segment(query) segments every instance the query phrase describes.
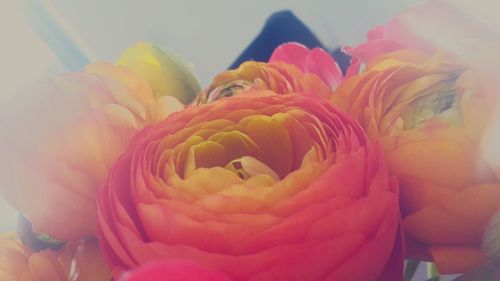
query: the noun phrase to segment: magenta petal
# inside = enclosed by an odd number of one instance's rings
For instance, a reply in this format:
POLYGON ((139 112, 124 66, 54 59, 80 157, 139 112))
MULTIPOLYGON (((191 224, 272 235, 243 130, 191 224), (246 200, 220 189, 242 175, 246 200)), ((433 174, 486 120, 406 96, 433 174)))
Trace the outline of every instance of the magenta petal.
POLYGON ((299 69, 304 70, 306 63, 307 58, 310 51, 307 47, 299 43, 293 42, 289 42, 291 43, 286 43, 279 46, 275 49, 268 62, 272 62, 281 61, 287 63, 292 64, 298 67, 299 69))
POLYGON ((313 73, 318 76, 334 90, 341 82, 343 78, 342 72, 340 68, 332 56, 321 48, 314 48, 309 54, 306 61, 305 70, 306 73, 313 73))
POLYGON ((310 73, 315 74, 333 89, 339 85, 343 78, 343 76, 340 68, 332 56, 322 49, 320 48, 315 48, 310 50, 305 46, 294 42, 292 43, 286 43, 277 47, 271 56, 269 62, 274 62, 279 61, 295 65, 297 67, 305 73, 310 73))
POLYGON ((354 58, 353 58, 350 65, 349 66, 346 73, 345 79, 347 79, 354 75, 359 74, 361 69, 361 63, 358 59, 354 58))

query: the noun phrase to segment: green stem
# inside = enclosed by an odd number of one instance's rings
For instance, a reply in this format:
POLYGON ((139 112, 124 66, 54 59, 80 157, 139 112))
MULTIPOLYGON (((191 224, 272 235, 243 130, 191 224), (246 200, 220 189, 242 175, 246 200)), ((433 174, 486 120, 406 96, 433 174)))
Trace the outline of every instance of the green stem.
POLYGON ((432 280, 441 281, 443 280, 438 272, 436 267, 434 263, 427 263, 427 276, 430 280, 432 277, 432 280))

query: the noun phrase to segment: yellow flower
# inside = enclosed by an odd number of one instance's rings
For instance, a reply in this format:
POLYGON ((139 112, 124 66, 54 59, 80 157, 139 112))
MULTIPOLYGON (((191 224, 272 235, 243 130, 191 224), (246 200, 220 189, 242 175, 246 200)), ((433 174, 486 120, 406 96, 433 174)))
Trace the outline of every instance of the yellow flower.
POLYGON ((179 58, 152 44, 142 42, 126 50, 118 59, 117 64, 132 70, 141 75, 148 83, 152 89, 155 97, 159 98, 163 96, 173 96, 185 104, 193 100, 196 95, 199 91, 200 87, 195 77, 191 72, 188 65, 179 58))

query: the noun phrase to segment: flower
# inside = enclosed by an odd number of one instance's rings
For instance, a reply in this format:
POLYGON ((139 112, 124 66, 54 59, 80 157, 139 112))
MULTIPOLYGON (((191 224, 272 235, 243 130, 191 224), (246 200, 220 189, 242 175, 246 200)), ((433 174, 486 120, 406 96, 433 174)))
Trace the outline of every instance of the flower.
POLYGON ((337 65, 330 56, 319 49, 315 49, 311 56, 307 53, 303 53, 304 59, 308 61, 307 67, 303 65, 298 65, 293 61, 289 62, 282 60, 287 59, 286 54, 290 51, 285 45, 282 49, 278 48, 275 53, 273 61, 268 63, 251 61, 244 62, 236 69, 223 72, 217 75, 213 80, 209 87, 199 93, 193 104, 196 105, 209 103, 219 99, 247 92, 250 90, 270 90, 278 94, 284 94, 300 92, 306 92, 315 93, 320 96, 328 97, 332 94, 332 90, 327 83, 331 77, 327 71, 327 67, 337 65), (331 61, 325 60, 324 66, 319 63, 315 63, 320 59, 324 59, 326 55, 331 61))
POLYGON ((176 98, 184 104, 191 102, 199 91, 200 87, 195 77, 191 72, 189 65, 182 60, 181 58, 169 53, 150 43, 140 42, 133 47, 125 50, 118 60, 116 65, 124 66, 128 69, 132 70, 141 75, 149 84, 156 98, 160 98, 166 96, 172 96, 176 98))
POLYGON ((364 71, 346 80, 336 91, 331 99, 333 103, 350 113, 361 125, 372 139, 380 139, 384 145, 391 172, 399 177, 403 225, 408 243, 407 253, 408 257, 434 260, 440 273, 456 273, 470 270, 487 261, 481 250, 482 236, 490 218, 500 207, 500 185, 491 166, 481 156, 482 136, 492 112, 490 104, 497 104, 499 98, 486 89, 487 85, 476 72, 439 55, 430 56, 413 50, 403 49, 375 57, 368 62, 364 71))
POLYGON ((279 95, 269 91, 254 90, 245 94, 223 99, 209 104, 187 108, 138 133, 127 150, 114 165, 107 181, 98 196, 99 235, 107 261, 116 277, 123 271, 135 268, 154 260, 190 260, 219 271, 236 280, 374 280, 394 271, 401 278, 402 259, 389 257, 398 257, 400 246, 395 243, 399 222, 399 212, 396 180, 389 177, 380 147, 369 141, 359 126, 346 114, 330 106, 327 100, 312 94, 303 93, 279 95))
POLYGON ((317 75, 319 78, 333 89, 336 89, 343 79, 343 75, 341 70, 337 63, 331 55, 320 48, 314 48, 310 51, 305 45, 293 42, 291 43, 286 43, 279 46, 275 49, 268 62, 277 62, 279 61, 295 65, 297 67, 303 72, 317 75))
POLYGON ((59 251, 44 250, 39 252, 34 252, 20 243, 13 234, 8 234, 0 237, 0 279, 6 281, 44 281, 48 280, 55 281, 106 281, 110 279, 110 273, 106 266, 99 250, 97 240, 93 239, 79 242, 73 242, 66 245, 59 251))
MULTIPOLYGON (((354 58, 347 77, 360 72, 362 64, 376 64, 369 61, 380 61, 379 57, 397 50, 412 49, 423 53, 427 56, 440 56, 444 59, 467 70, 457 80, 458 89, 453 110, 446 110, 444 116, 457 111, 455 120, 462 124, 458 131, 468 135, 461 137, 460 133, 453 137, 448 133, 444 133, 456 143, 460 142, 470 149, 462 154, 463 158, 449 158, 442 163, 454 168, 469 161, 470 171, 465 174, 460 174, 462 170, 457 171, 458 177, 443 186, 422 188, 422 184, 412 183, 414 193, 408 194, 408 189, 402 183, 402 195, 409 205, 419 202, 420 207, 427 202, 433 201, 429 208, 454 209, 445 215, 441 212, 440 220, 431 211, 426 211, 428 220, 413 219, 424 223, 417 228, 432 228, 429 218, 440 226, 435 229, 447 235, 451 231, 462 238, 458 239, 451 237, 449 241, 438 235, 422 244, 410 248, 410 256, 420 255, 437 260, 439 272, 461 272, 470 270, 485 261, 484 254, 479 252, 480 245, 479 241, 488 219, 495 210, 494 200, 498 200, 498 186, 500 178, 500 161, 497 143, 500 139, 500 102, 498 92, 500 85, 496 76, 499 71, 498 65, 490 62, 500 60, 498 51, 500 44, 498 37, 498 29, 491 20, 485 20, 487 12, 475 9, 481 7, 451 1, 433 0, 406 10, 389 21, 386 25, 376 27, 369 32, 366 42, 355 47, 346 49, 354 58), (476 192, 486 196, 491 195, 484 206, 477 206, 464 204, 462 208, 454 208, 449 206, 459 203, 444 203, 445 198, 452 200, 453 196, 449 196, 448 185, 455 186, 457 182, 470 187, 484 183, 492 184, 489 188, 477 186, 476 192), (472 174, 482 179, 469 180, 472 174), (438 196, 444 198, 441 203, 436 202, 438 196), (426 247, 428 252, 416 254, 426 247), (495 181, 491 176, 491 171, 497 176, 495 181), (490 174, 490 179, 486 180, 484 173, 490 174), (463 216, 463 221, 457 220, 459 216, 463 216), (461 227, 454 226, 459 223, 463 223, 461 227), (470 226, 467 231, 460 231, 470 226), (432 254, 428 253, 429 245, 432 254), (467 221, 475 221, 469 225, 467 221), (489 191, 482 192, 481 188, 489 191), (448 207, 442 208, 443 203, 448 207)), ((420 175, 436 175, 435 165, 427 165, 428 170, 422 169, 420 175)), ((451 146, 446 150, 433 151, 438 155, 450 155, 451 146)), ((392 81, 399 79, 405 80, 404 73, 388 79, 392 81)), ((434 105, 428 104, 420 107, 429 110, 434 105)), ((421 134, 420 139, 427 138, 429 134, 421 134)), ((388 98, 387 107, 392 102, 388 98)), ((439 138, 438 134, 434 134, 434 138, 439 138)), ((430 88, 422 94, 429 93, 430 88)), ((469 197, 465 202, 473 200, 469 197)), ((357 106, 359 111, 363 106, 357 106)), ((446 130, 440 129, 441 134, 446 130)))
MULTIPOLYGON (((140 65, 141 53, 145 61, 159 68, 147 72, 146 65, 141 65, 141 74, 124 67, 101 62, 88 65, 83 73, 69 73, 56 78, 19 97, 2 112, 0 149, 2 156, 0 162, 1 184, 2 190, 10 204, 28 217, 38 233, 45 233, 58 240, 67 241, 95 235, 96 214, 95 199, 96 192, 104 182, 111 165, 123 150, 134 133, 146 125, 157 122, 173 111, 180 109, 183 105, 172 96, 165 96, 166 92, 158 90, 154 92, 146 81, 147 75, 159 76, 166 72, 176 72, 175 67, 169 68, 160 61, 151 61, 152 55, 140 45, 126 52, 120 61, 140 65), (129 52, 133 58, 127 59, 129 52)), ((176 75, 171 84, 177 84, 183 76, 176 75)), ((191 96, 195 95, 186 90, 176 95, 191 96)), ((154 56, 158 56, 158 49, 154 49, 154 56)))
POLYGON ((147 264, 132 272, 127 274, 120 280, 123 281, 148 281, 150 280, 161 281, 231 281, 225 275, 211 270, 207 268, 191 262, 183 261, 172 261, 168 262, 155 262, 147 264))

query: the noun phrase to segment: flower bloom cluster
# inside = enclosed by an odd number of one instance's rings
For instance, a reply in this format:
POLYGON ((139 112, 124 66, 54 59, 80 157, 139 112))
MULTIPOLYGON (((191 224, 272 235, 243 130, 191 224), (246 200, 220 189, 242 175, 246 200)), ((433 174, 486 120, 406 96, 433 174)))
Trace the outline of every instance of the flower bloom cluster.
POLYGON ((319 48, 309 49, 295 42, 278 46, 267 62, 249 61, 215 76, 209 85, 201 90, 192 72, 180 59, 144 42, 126 50, 115 64, 99 62, 88 65, 82 72, 64 74, 22 96, 0 114, 0 185, 6 200, 29 220, 29 227, 0 239, 0 280, 56 280, 109 280, 232 281, 295 280, 402 281, 405 259, 433 262, 440 274, 463 273, 466 279, 481 280, 479 276, 499 277, 500 155, 500 83, 494 79, 499 67, 488 62, 499 58, 500 43, 487 39, 491 32, 473 21, 463 24, 461 12, 445 1, 435 0, 407 11, 369 32, 365 43, 343 49, 352 57, 345 76, 330 54, 319 48), (462 30, 481 50, 472 53, 462 42, 462 30), (450 31, 441 38, 428 28, 430 23, 436 31, 450 31))

